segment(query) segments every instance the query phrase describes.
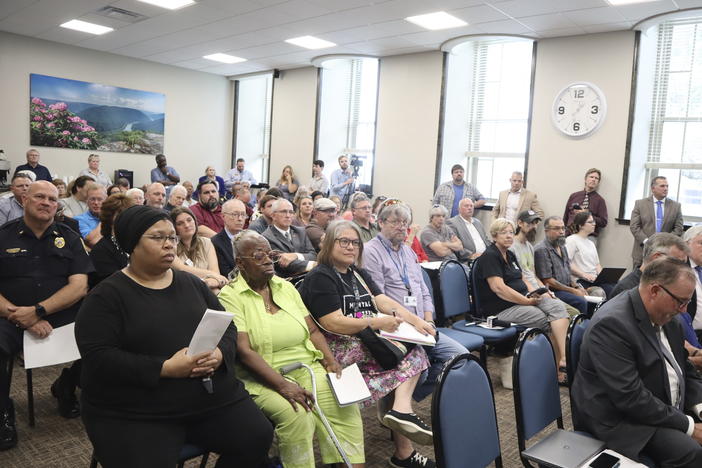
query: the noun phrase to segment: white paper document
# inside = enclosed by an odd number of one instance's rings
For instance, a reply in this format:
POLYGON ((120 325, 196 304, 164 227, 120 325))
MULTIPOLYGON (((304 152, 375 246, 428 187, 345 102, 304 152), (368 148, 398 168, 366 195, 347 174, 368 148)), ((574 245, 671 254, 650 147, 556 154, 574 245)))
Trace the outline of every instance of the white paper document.
POLYGON ((54 328, 48 337, 41 339, 36 337, 27 331, 24 331, 23 343, 24 349, 24 365, 25 369, 30 369, 60 364, 73 361, 80 359, 80 354, 76 342, 74 332, 74 322, 61 327, 54 328))
POLYGON ((393 332, 380 331, 380 336, 389 339, 405 342, 419 344, 425 346, 435 346, 436 342, 435 338, 431 335, 425 335, 420 332, 413 326, 406 322, 401 322, 397 330, 393 332))
POLYGON ((218 311, 207 309, 194 333, 187 350, 187 355, 192 356, 205 352, 211 352, 216 348, 229 325, 233 320, 234 314, 228 312, 218 311))
POLYGON ((341 407, 350 405, 359 402, 364 401, 371 398, 371 394, 356 363, 355 363, 343 369, 341 378, 337 378, 336 373, 328 373, 327 377, 337 402, 341 407))
POLYGON ((597 296, 593 296, 587 295, 583 297, 585 298, 585 300, 590 303, 596 303, 596 304, 601 302, 604 301, 604 298, 597 296))
POLYGON ((430 270, 437 270, 441 267, 442 261, 436 261, 434 262, 426 262, 420 263, 420 266, 425 269, 430 270))

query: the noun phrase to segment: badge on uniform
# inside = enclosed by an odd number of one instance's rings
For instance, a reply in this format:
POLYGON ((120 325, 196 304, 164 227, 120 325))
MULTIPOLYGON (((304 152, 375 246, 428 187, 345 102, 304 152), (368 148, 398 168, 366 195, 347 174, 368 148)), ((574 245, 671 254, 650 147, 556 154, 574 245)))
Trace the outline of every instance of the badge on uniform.
POLYGON ((415 296, 404 296, 403 299, 403 305, 406 307, 417 307, 417 297, 415 296))
POLYGON ((20 252, 20 248, 8 248, 10 249, 6 249, 6 253, 8 253, 12 254, 20 252))
POLYGON ((58 249, 65 247, 66 243, 64 238, 62 237, 57 237, 54 239, 54 243, 55 247, 60 248, 58 249))

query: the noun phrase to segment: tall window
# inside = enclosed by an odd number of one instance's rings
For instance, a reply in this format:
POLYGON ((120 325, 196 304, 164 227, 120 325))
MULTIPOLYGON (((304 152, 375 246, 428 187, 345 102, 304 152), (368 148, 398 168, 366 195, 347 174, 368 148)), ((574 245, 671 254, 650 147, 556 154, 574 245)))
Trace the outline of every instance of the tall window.
POLYGON ((271 129, 273 79, 272 73, 250 77, 238 79, 238 89, 235 112, 236 135, 235 148, 235 159, 242 158, 246 159, 246 168, 251 171, 258 181, 267 181, 268 175, 271 129))
POLYGON ((528 129, 532 71, 533 41, 515 38, 481 38, 467 41, 453 47, 448 57, 446 84, 440 179, 444 180, 450 178, 450 168, 455 164, 462 164, 466 169, 466 180, 476 185, 487 199, 497 199, 499 192, 507 187, 511 172, 524 171, 528 129))
POLYGON ((338 167, 338 158, 341 154, 356 155, 362 164, 359 168, 357 184, 372 184, 372 172, 374 160, 379 60, 372 58, 338 58, 324 61, 321 67, 320 95, 317 140, 317 158, 325 162, 327 177, 338 167))
POLYGON ((641 34, 639 69, 634 122, 627 187, 625 218, 630 215, 635 200, 650 195, 650 180, 658 175, 666 177, 669 184, 669 197, 680 202, 685 221, 702 221, 702 17, 664 21, 641 34))

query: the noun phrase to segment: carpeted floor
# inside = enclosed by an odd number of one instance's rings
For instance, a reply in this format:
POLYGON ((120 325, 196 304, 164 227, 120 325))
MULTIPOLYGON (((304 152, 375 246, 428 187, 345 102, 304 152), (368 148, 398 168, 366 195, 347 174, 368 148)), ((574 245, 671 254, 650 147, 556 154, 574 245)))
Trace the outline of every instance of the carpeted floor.
MULTIPOLYGON (((0 452, 0 468, 88 468, 92 449, 83 429, 81 419, 67 420, 60 417, 57 412, 55 399, 49 394, 49 387, 60 372, 61 366, 35 370, 33 379, 35 402, 36 428, 28 427, 26 381, 24 369, 15 365, 11 395, 15 403, 19 436, 19 443, 17 447, 8 451, 0 452)), ((518 456, 512 392, 502 388, 495 368, 490 363, 489 370, 493 381, 504 467, 515 468, 522 466, 518 456)), ((367 467, 385 467, 392 452, 392 443, 387 429, 379 425, 375 417, 375 406, 363 410, 366 447, 367 467)), ((561 403, 566 428, 571 428, 570 409, 567 389, 561 388, 561 403)), ((425 421, 430 422, 431 397, 415 406, 416 411, 425 421)), ((417 447, 421 454, 433 457, 433 447, 417 447)), ((194 467, 199 463, 191 462, 188 466, 194 467)), ((211 460, 208 466, 215 466, 211 460)))

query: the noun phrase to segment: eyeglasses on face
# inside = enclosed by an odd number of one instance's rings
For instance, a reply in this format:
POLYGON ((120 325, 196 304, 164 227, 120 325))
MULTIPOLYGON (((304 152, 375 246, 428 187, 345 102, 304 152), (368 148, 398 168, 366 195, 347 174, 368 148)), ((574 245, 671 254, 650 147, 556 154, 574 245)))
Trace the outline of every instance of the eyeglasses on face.
POLYGON ((230 216, 234 218, 244 219, 247 218, 246 212, 224 212, 221 214, 228 216, 230 216))
POLYGON ((387 219, 386 223, 392 227, 396 228, 397 227, 405 227, 409 226, 409 221, 405 220, 396 219, 391 221, 387 219))
POLYGON ((347 248, 351 246, 355 249, 359 248, 361 241, 357 239, 339 238, 335 241, 343 248, 347 248))
POLYGON ((682 308, 686 308, 691 301, 691 299, 685 300, 681 299, 675 295, 670 292, 667 288, 660 284, 657 285, 666 292, 670 297, 674 299, 677 304, 678 309, 682 308))
POLYGON ((253 259, 256 263, 261 264, 265 261, 266 258, 270 258, 271 262, 276 263, 280 260, 281 252, 273 250, 265 251, 260 250, 249 256, 238 256, 238 258, 247 259, 253 259))
POLYGON ((178 244, 179 240, 179 236, 175 235, 170 235, 166 236, 162 235, 155 235, 145 234, 142 236, 151 239, 164 245, 168 242, 175 244, 178 244))
POLYGON ((294 215, 294 211, 292 210, 278 210, 274 212, 277 213, 289 215, 294 215))

